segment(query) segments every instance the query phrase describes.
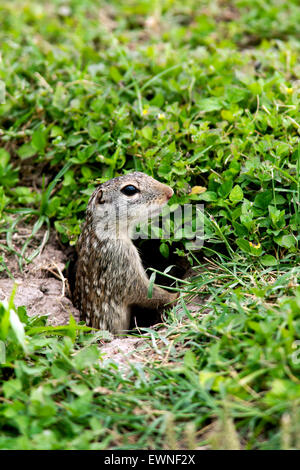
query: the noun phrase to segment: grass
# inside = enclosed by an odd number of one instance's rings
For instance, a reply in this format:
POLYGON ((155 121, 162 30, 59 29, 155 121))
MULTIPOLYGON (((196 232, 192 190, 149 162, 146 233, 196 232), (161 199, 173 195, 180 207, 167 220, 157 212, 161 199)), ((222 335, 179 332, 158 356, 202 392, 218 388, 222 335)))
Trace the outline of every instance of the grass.
MULTIPOLYGON (((6 272, 5 252, 15 250, 11 240, 21 222, 33 226, 33 235, 44 226, 57 231, 63 243, 75 244, 87 201, 97 182, 133 169, 145 172, 174 187, 171 210, 184 203, 205 203, 205 242, 201 252, 188 251, 186 238, 176 243, 176 252, 190 260, 196 275, 187 282, 178 281, 181 309, 171 311, 165 318, 166 328, 146 328, 147 338, 139 354, 140 360, 124 372, 112 363, 100 362, 102 333, 93 334, 83 325, 77 325, 72 318, 66 327, 45 327, 45 318, 28 318, 24 308, 14 309, 13 301, 0 307, 0 338, 6 344, 6 362, 0 367, 0 449, 129 449, 212 448, 275 449, 300 448, 299 409, 299 335, 300 331, 299 248, 300 161, 299 120, 299 41, 300 9, 297 2, 235 0, 225 1, 102 2, 98 1, 41 2, 16 0, 1 2, 0 38, 2 45, 0 79, 5 83, 6 95, 0 107, 0 215, 1 248, 0 269, 6 272), (192 311, 187 301, 191 292, 208 299, 208 304, 192 311)), ((175 230, 170 240, 161 240, 160 253, 167 258, 174 249, 175 230)), ((21 268, 29 260, 26 243, 18 254, 21 268)))

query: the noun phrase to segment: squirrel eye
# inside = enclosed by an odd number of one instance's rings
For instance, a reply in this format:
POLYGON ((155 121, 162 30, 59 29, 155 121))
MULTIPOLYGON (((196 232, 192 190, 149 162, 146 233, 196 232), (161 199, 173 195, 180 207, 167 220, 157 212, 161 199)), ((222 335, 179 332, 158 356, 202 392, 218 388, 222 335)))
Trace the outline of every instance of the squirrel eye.
POLYGON ((127 196, 131 196, 141 191, 134 186, 132 185, 128 185, 121 189, 121 192, 127 196))

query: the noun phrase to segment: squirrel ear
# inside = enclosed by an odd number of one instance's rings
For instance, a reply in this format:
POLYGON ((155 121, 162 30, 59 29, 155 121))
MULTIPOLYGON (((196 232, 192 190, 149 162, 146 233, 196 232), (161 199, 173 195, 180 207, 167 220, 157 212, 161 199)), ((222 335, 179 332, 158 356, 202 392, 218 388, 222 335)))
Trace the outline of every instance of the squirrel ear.
POLYGON ((103 192, 100 188, 96 195, 95 200, 95 204, 103 204, 106 202, 103 199, 103 192))

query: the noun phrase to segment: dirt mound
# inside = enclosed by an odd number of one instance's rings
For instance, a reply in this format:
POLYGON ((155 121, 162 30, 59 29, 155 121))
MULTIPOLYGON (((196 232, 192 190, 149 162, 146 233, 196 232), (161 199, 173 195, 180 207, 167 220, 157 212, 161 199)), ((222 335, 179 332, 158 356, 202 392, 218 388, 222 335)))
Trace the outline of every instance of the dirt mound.
POLYGON ((70 299, 62 294, 62 282, 52 278, 39 278, 37 279, 16 279, 16 281, 9 279, 0 279, 0 301, 9 298, 16 282, 17 286, 17 290, 14 299, 14 303, 16 307, 25 306, 27 310, 28 315, 44 315, 48 316, 47 324, 54 325, 62 325, 68 323, 71 313, 77 322, 79 319, 79 311, 73 305, 70 299))

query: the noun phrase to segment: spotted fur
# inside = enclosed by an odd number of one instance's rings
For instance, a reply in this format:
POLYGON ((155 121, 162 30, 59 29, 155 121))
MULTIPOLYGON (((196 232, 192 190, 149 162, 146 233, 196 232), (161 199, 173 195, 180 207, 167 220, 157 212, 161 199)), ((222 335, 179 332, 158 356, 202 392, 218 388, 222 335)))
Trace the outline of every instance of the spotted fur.
POLYGON ((110 331, 116 335, 129 329, 132 305, 152 309, 159 309, 176 299, 177 294, 172 294, 154 285, 152 298, 148 298, 149 280, 144 270, 137 250, 130 238, 132 231, 136 225, 144 219, 148 212, 156 215, 168 201, 173 193, 171 188, 140 172, 136 172, 112 179, 96 188, 89 201, 87 208, 86 217, 77 246, 78 256, 74 296, 75 304, 81 312, 81 317, 89 326, 110 331), (127 185, 133 185, 139 190, 135 196, 126 196, 120 190, 127 185))

